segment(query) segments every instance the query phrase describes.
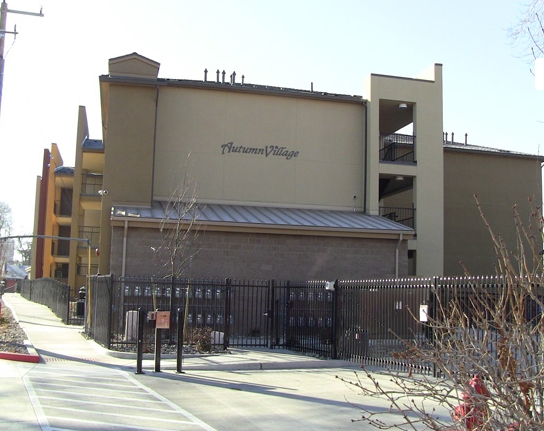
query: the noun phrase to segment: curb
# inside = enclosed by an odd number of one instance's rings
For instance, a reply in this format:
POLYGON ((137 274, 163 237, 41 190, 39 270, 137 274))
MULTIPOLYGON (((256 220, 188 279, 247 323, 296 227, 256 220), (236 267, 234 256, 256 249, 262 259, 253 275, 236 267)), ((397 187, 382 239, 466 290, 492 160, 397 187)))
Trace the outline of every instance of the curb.
MULTIPOLYGON (((24 342, 28 352, 28 354, 5 352, 0 352, 0 359, 10 360, 14 361, 34 363, 40 363, 41 358, 33 346, 27 338, 24 342)), ((12 305, 8 302, 4 300, 4 305, 9 308, 11 312, 14 319, 19 323, 19 319, 12 305)), ((23 331, 27 337, 26 332, 23 328, 23 331)))
POLYGON ((25 340, 25 345, 30 354, 17 353, 5 352, 0 352, 0 359, 10 360, 15 361, 33 363, 40 363, 41 358, 32 345, 28 340, 25 340))

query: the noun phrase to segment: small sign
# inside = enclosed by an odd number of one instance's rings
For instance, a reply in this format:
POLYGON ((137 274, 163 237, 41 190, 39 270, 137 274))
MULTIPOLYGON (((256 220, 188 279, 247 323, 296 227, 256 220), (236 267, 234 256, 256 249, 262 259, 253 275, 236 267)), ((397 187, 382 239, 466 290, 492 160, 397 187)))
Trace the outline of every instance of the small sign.
POLYGON ((159 329, 168 329, 170 326, 170 311, 157 311, 156 314, 156 325, 155 327, 159 329))
POLYGON ((420 311, 419 320, 422 322, 427 322, 428 320, 428 305, 424 304, 421 304, 420 307, 420 311))

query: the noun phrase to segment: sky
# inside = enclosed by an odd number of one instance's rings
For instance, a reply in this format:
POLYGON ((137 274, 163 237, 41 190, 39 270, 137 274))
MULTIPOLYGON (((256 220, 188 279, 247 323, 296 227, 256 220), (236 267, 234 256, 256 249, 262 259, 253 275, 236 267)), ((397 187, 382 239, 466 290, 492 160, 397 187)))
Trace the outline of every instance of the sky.
POLYGON ((101 139, 99 76, 108 73, 108 59, 135 52, 160 63, 159 78, 203 80, 205 68, 213 79, 216 69, 225 70, 228 76, 234 71, 248 83, 303 89, 336 93, 364 96, 363 81, 371 73, 415 77, 435 63, 443 64, 444 132, 455 133, 456 141, 463 141, 466 132, 470 144, 533 154, 544 154, 544 92, 535 89, 534 64, 521 56, 522 50, 508 35, 508 29, 516 25, 525 13, 525 2, 516 0, 462 0, 448 1, 426 0, 222 0, 6 0, 9 9, 32 12, 43 10, 44 18, 8 12, 6 29, 12 32, 16 24, 17 36, 6 35, 4 51, 5 64, 0 116, 0 145, 2 157, 0 200, 12 209, 14 235, 32 234, 37 176, 41 175, 43 152, 55 143, 59 146, 65 166, 74 166, 78 106, 86 106, 91 138, 101 139))

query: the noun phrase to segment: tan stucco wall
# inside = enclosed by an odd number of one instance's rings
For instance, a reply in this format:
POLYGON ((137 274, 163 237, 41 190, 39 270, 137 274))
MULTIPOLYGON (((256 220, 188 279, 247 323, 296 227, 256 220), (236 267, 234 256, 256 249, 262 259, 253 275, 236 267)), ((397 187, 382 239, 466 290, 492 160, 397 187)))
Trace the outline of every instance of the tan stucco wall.
POLYGON ((444 245, 443 238, 443 156, 442 139, 443 135, 442 74, 442 65, 436 64, 420 78, 412 79, 380 75, 371 75, 365 83, 365 97, 369 99, 368 148, 368 172, 367 207, 370 214, 379 214, 379 175, 403 175, 413 177, 413 197, 416 210, 415 227, 418 239, 412 243, 417 249, 416 276, 432 276, 442 274, 444 245), (416 164, 389 163, 379 162, 380 110, 380 100, 393 101, 407 103, 413 106, 413 132, 416 137, 415 152, 416 164))
POLYGON ((145 59, 142 57, 137 55, 129 54, 129 55, 120 57, 115 59, 110 59, 109 64, 109 73, 113 76, 122 76, 140 78, 157 78, 159 67, 159 63, 149 59, 145 59))
POLYGON ((360 103, 345 103, 276 96, 180 88, 160 88, 155 159, 155 180, 154 195, 156 199, 169 198, 183 168, 187 164, 198 185, 198 195, 201 202, 272 204, 286 206, 313 206, 349 209, 353 208, 353 196, 357 196, 355 205, 360 208, 364 173, 364 105, 360 103), (233 147, 257 148, 263 154, 235 153, 233 147), (272 155, 272 146, 283 147, 290 157, 272 155))
MULTIPOLYGON (((114 199, 118 203, 147 206, 151 205, 153 181, 153 168, 155 133, 155 115, 157 91, 153 85, 148 87, 115 85, 110 87, 107 93, 109 110, 107 122, 104 126, 104 145, 105 149, 103 187, 109 193, 102 196, 102 212, 101 227, 109 226, 110 210, 114 199)), ((99 271, 105 273, 109 271, 111 229, 101 229, 100 242, 99 271)))
POLYGON ((513 214, 515 204, 524 224, 528 223, 530 210, 528 198, 532 198, 534 207, 540 206, 542 201, 542 181, 540 163, 536 158, 532 158, 454 151, 445 149, 444 162, 444 185, 445 207, 444 217, 445 233, 444 275, 463 275, 461 260, 472 275, 494 275, 497 262, 491 237, 479 213, 474 195, 476 194, 486 218, 494 232, 502 236, 511 251, 516 251, 516 238, 513 214))

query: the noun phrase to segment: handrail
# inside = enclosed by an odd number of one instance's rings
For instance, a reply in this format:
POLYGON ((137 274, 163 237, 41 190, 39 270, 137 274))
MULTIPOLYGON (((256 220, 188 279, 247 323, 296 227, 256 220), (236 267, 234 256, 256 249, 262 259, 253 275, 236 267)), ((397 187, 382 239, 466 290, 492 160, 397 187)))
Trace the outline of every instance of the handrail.
POLYGON ((415 163, 415 142, 416 138, 414 135, 394 134, 388 134, 380 133, 380 161, 402 162, 409 163, 415 163))
POLYGON ((380 216, 384 217, 402 224, 413 229, 415 226, 415 208, 401 207, 379 207, 379 212, 380 216))

